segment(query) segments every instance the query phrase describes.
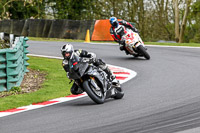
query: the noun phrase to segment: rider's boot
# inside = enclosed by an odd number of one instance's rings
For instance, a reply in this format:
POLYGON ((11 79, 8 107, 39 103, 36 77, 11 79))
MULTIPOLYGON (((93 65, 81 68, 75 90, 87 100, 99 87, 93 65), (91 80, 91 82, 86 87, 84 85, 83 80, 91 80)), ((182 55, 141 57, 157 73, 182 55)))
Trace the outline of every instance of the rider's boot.
POLYGON ((83 93, 83 90, 79 88, 76 84, 77 83, 74 83, 71 88, 71 92, 73 95, 77 95, 83 93))
POLYGON ((125 50, 123 44, 122 46, 120 43, 119 48, 121 51, 125 50))
POLYGON ((112 84, 116 86, 119 85, 119 81, 117 80, 115 75, 111 75, 110 80, 112 83, 112 84))
POLYGON ((107 66, 106 69, 104 71, 107 73, 109 81, 112 82, 113 85, 118 85, 119 83, 117 79, 116 78, 116 77, 107 66))
POLYGON ((125 47, 125 45, 122 45, 120 44, 119 48, 122 52, 124 50, 127 56, 129 53, 129 52, 125 47))

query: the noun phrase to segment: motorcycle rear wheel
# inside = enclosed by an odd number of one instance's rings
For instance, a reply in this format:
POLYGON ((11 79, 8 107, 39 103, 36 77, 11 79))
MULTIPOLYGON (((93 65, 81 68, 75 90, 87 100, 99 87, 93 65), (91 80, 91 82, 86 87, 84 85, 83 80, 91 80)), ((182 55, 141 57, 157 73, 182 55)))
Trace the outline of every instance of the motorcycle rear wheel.
POLYGON ((148 61, 150 58, 150 56, 142 45, 138 46, 137 48, 140 53, 144 55, 144 56, 148 61))
POLYGON ((85 81, 83 83, 83 87, 85 91, 88 95, 95 103, 99 104, 103 104, 105 99, 105 97, 102 91, 101 91, 97 93, 101 93, 101 96, 94 91, 96 90, 92 90, 96 88, 92 88, 93 86, 89 83, 91 82, 85 81))
POLYGON ((124 95, 124 93, 121 87, 117 87, 115 88, 116 90, 115 89, 116 93, 114 97, 112 98, 117 99, 122 99, 124 95))

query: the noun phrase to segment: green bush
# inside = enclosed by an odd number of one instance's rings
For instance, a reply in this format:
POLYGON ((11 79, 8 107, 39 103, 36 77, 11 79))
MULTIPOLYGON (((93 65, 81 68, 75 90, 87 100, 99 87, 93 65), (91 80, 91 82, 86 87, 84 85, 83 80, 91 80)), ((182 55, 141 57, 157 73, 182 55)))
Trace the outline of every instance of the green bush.
POLYGON ((22 92, 21 87, 12 87, 10 91, 19 92, 21 92, 21 90, 22 92))
POLYGON ((200 33, 197 33, 194 37, 194 38, 189 41, 192 43, 200 43, 200 33))
POLYGON ((2 40, 0 40, 0 49, 9 48, 9 47, 8 43, 7 43, 2 40))

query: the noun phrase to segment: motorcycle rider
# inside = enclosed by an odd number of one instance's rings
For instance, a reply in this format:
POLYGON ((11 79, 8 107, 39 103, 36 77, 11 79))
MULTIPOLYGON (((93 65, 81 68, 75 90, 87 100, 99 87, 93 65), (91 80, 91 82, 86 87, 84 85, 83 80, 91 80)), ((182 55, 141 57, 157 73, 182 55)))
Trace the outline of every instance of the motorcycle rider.
MULTIPOLYGON (((108 77, 109 80, 114 84, 118 84, 117 80, 116 79, 116 78, 108 67, 105 62, 104 62, 100 59, 95 58, 93 53, 88 53, 87 51, 79 49, 80 50, 74 50, 73 45, 69 44, 66 44, 62 46, 61 49, 62 56, 64 57, 62 64, 64 69, 67 73, 67 75, 70 70, 69 61, 70 60, 72 60, 73 63, 73 59, 74 61, 76 56, 77 58, 77 56, 81 58, 81 57, 85 57, 90 59, 89 63, 93 63, 96 66, 100 68, 107 73, 108 77)), ((83 93, 83 92, 79 87, 78 89, 78 85, 74 82, 74 83, 71 88, 71 93, 75 95, 77 95, 83 93)))
POLYGON ((130 54, 129 53, 126 49, 125 46, 125 42, 121 40, 121 38, 126 32, 127 34, 126 28, 128 28, 132 30, 134 32, 139 33, 137 29, 131 25, 131 24, 124 20, 118 21, 116 17, 112 17, 108 20, 110 20, 111 27, 110 29, 110 33, 114 40, 119 43, 121 52, 123 50, 125 50, 126 54, 130 54))

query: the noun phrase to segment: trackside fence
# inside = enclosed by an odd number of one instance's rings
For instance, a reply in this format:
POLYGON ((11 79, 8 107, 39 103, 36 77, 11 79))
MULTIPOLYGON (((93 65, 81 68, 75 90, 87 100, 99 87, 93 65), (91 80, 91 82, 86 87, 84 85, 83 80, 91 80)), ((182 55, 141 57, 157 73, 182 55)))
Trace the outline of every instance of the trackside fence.
POLYGON ((15 42, 12 48, 2 49, 0 49, 0 92, 4 91, 8 91, 13 87, 20 86, 26 72, 28 72, 27 67, 30 64, 26 62, 29 58, 27 56, 28 52, 29 53, 27 49, 28 47, 27 43, 25 42, 29 39, 25 37, 16 37, 15 42))

